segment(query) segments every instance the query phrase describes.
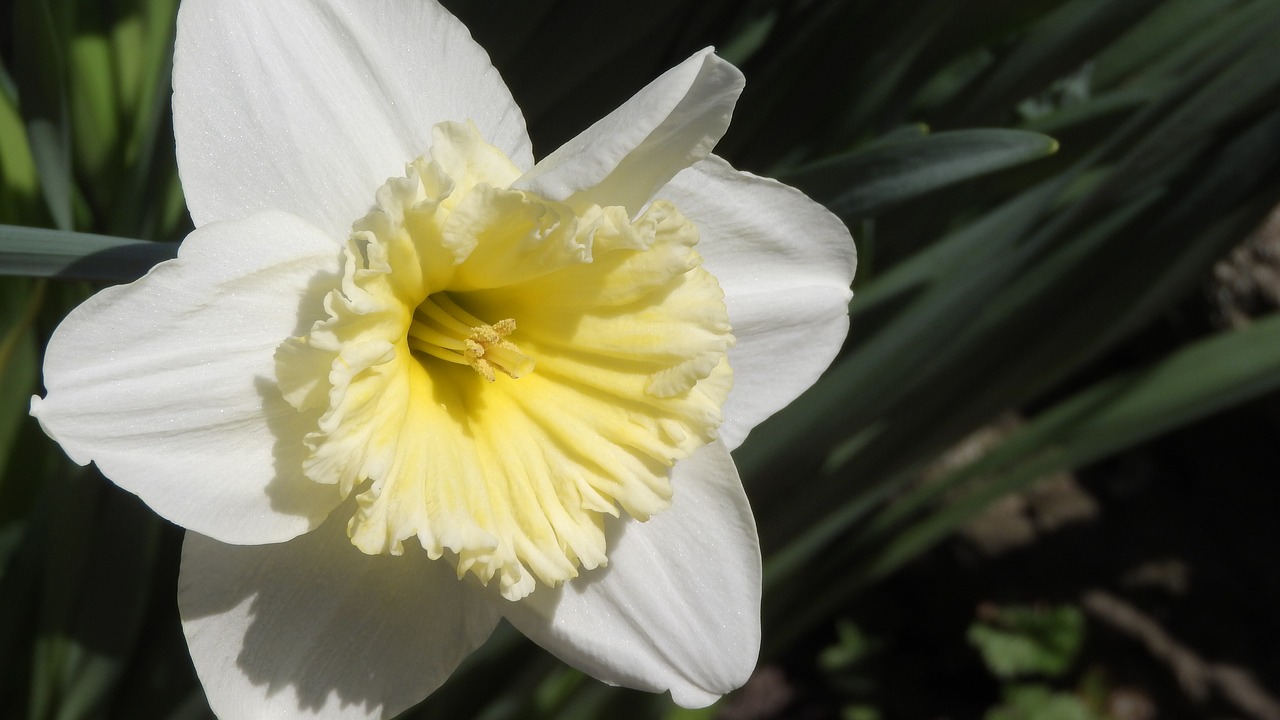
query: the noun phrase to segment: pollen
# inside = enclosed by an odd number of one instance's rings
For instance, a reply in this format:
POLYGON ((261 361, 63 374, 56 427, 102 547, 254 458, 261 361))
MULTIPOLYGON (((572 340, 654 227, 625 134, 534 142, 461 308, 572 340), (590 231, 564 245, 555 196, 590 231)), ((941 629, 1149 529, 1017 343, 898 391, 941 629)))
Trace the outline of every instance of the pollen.
POLYGON ((435 293, 422 302, 416 310, 408 332, 408 345, 411 350, 448 362, 469 366, 488 381, 493 382, 496 378, 495 369, 515 380, 532 371, 536 363, 506 338, 516 331, 515 319, 507 318, 490 325, 478 319, 460 307, 445 293, 435 293))
POLYGON ((633 218, 623 206, 571 206, 514 188, 522 173, 471 124, 445 123, 434 128, 432 149, 375 192, 375 209, 352 225, 340 285, 329 294, 308 332, 285 342, 275 355, 280 389, 287 402, 319 419, 307 437, 302 470, 314 482, 334 485, 355 500, 347 534, 361 552, 398 555, 410 541, 513 601, 607 563, 606 516, 643 520, 667 507, 672 494, 669 473, 674 463, 714 439, 732 377, 726 356, 733 339, 719 284, 700 265, 697 228, 669 202, 657 200, 633 218))

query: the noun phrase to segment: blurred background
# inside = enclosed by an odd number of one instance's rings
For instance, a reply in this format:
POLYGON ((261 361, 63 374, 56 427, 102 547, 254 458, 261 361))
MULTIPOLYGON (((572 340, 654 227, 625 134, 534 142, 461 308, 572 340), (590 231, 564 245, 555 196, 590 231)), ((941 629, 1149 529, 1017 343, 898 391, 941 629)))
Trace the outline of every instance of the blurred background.
MULTIPOLYGON (((665 697, 608 688, 565 667, 505 626, 438 692, 405 718, 562 719, 979 718, 1020 719, 1280 718, 1280 317, 1280 3, 1273 0, 651 0, 644 2, 449 0, 502 73, 524 110, 538 155, 547 153, 695 50, 713 44, 749 81, 719 152, 740 168, 785 180, 832 208, 854 232, 860 257, 850 336, 838 361, 812 391, 756 431, 735 455, 757 514, 765 554, 764 649, 752 682, 707 710, 680 710, 665 697)), ((87 233, 157 241, 180 240, 190 228, 175 168, 168 100, 176 0, 0 0, 0 405, 0 718, 181 720, 210 717, 181 637, 174 596, 181 532, 88 468, 75 468, 27 415, 28 397, 40 391, 40 349, 59 319, 103 281, 136 278, 159 254, 130 246, 86 262, 87 233)))

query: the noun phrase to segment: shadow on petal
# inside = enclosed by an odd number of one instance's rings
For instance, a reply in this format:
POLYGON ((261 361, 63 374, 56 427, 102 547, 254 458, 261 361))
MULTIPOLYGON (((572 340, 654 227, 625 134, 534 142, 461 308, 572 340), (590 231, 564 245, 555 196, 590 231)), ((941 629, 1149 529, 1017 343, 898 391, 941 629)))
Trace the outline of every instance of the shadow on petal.
POLYGON ((317 530, 283 544, 259 546, 229 546, 189 532, 184 548, 178 598, 191 654, 212 708, 222 716, 234 716, 250 708, 269 714, 301 711, 353 718, 391 716, 425 698, 449 676, 459 663, 488 637, 497 621, 497 613, 485 603, 467 602, 468 593, 447 563, 430 560, 415 547, 403 556, 366 556, 352 546, 346 536, 345 520, 351 513, 339 511, 317 530))
MULTIPOLYGON (((298 411, 284 399, 275 378, 255 377, 255 387, 262 400, 262 411, 273 438, 274 476, 265 489, 272 509, 280 513, 323 518, 316 509, 335 507, 342 499, 337 486, 316 483, 305 476, 302 465, 308 454, 305 438, 308 433, 316 430, 322 409, 298 411)), ((296 324, 291 334, 296 337, 307 335, 316 323, 326 318, 323 299, 341 283, 341 272, 321 271, 311 278, 298 303, 296 324)))
POLYGON ((306 477, 303 471, 303 462, 309 454, 304 437, 316 428, 321 413, 318 409, 299 412, 284 400, 277 385, 270 379, 259 377, 254 382, 262 401, 264 419, 274 439, 273 450, 274 475, 265 488, 272 510, 279 513, 324 519, 322 508, 332 508, 342 501, 338 485, 317 483, 306 477))

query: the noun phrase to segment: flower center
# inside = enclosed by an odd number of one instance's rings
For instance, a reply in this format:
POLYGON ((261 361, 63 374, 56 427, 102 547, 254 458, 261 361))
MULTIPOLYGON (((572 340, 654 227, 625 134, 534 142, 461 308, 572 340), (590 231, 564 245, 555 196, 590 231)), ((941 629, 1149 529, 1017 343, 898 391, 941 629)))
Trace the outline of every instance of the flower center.
POLYGON ((375 206, 353 225, 344 256, 343 275, 324 300, 323 315, 303 335, 286 340, 276 353, 278 385, 285 399, 298 410, 315 412, 315 429, 305 437, 301 473, 314 482, 336 485, 343 497, 355 496, 347 534, 364 553, 401 555, 408 540, 514 600, 607 563, 605 516, 645 519, 671 502, 670 467, 714 439, 732 377, 726 356, 733 339, 719 283, 699 264, 697 228, 669 202, 656 199, 635 217, 623 206, 571 206, 511 187, 522 173, 468 123, 436 126, 431 150, 377 190, 375 206))
POLYGON ((492 325, 481 321, 461 307, 444 292, 437 292, 426 298, 416 309, 408 333, 408 344, 411 349, 451 363, 469 366, 491 383, 495 380, 495 369, 515 380, 533 370, 535 363, 514 344, 505 339, 516 330, 515 320, 511 318, 500 320, 492 325))

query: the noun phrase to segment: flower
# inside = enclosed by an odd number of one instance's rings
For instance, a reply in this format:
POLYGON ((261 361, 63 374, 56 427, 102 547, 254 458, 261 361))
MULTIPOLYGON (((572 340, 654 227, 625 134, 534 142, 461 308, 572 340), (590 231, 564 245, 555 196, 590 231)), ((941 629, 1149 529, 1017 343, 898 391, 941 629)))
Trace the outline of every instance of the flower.
POLYGON ((607 683, 670 693, 683 706, 703 706, 747 680, 759 647, 760 558, 752 514, 729 454, 755 425, 813 383, 843 342, 855 252, 847 230, 830 213, 789 187, 736 170, 710 152, 725 129, 742 85, 742 74, 708 50, 697 53, 536 165, 521 114, 497 73, 463 26, 435 3, 400 0, 185 0, 180 9, 174 67, 174 123, 182 182, 196 227, 172 260, 132 284, 103 290, 71 313, 50 339, 45 364, 46 397, 32 400, 32 412, 75 462, 89 464, 187 531, 178 593, 184 632, 211 706, 222 717, 390 717, 427 696, 505 619, 549 651, 607 683))

